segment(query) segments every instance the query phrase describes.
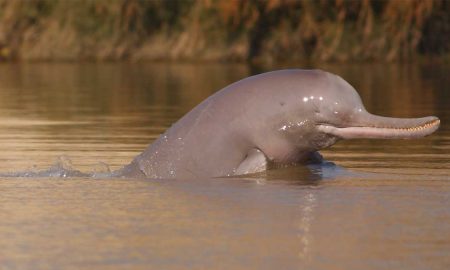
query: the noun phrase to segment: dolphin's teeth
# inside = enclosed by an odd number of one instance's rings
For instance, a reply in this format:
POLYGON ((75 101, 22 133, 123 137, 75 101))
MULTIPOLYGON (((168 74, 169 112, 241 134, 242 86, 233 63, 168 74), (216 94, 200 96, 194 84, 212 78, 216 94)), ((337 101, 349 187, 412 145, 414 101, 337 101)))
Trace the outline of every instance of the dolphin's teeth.
POLYGON ((434 120, 432 121, 427 123, 420 126, 411 127, 407 128, 400 128, 401 130, 412 131, 422 131, 422 130, 430 128, 435 126, 439 124, 440 122, 440 120, 434 120))
POLYGON ((439 124, 440 122, 440 120, 433 120, 433 121, 426 123, 420 126, 408 127, 401 128, 397 127, 381 127, 371 126, 375 128, 388 129, 393 129, 405 131, 421 131, 435 126, 439 124))

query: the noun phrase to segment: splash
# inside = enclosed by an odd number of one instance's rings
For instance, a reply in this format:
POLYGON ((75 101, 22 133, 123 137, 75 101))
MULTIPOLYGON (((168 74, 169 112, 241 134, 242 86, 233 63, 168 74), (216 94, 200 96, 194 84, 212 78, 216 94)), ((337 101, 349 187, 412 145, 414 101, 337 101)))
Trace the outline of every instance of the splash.
POLYGON ((56 162, 51 166, 47 169, 43 170, 39 170, 34 165, 31 169, 23 171, 7 173, 1 173, 0 177, 23 177, 36 178, 40 177, 61 178, 79 177, 102 178, 114 177, 114 172, 111 172, 110 167, 106 163, 100 162, 96 164, 92 172, 83 172, 77 169, 73 166, 72 162, 69 157, 65 156, 60 156, 56 162))

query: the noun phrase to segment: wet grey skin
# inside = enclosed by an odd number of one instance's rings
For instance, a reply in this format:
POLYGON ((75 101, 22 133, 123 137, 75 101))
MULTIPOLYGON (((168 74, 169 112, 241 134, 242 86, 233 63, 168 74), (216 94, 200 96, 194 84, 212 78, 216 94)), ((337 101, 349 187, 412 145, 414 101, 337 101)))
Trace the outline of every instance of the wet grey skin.
POLYGON ((321 157, 317 151, 329 147, 341 139, 371 138, 384 139, 409 139, 427 136, 438 129, 440 122, 438 118, 433 116, 418 118, 393 118, 374 115, 366 111, 358 94, 353 87, 339 76, 319 70, 294 70, 275 71, 249 77, 228 86, 209 97, 180 119, 128 165, 117 172, 118 177, 173 178, 216 177, 238 175, 260 172, 273 167, 303 164, 310 162, 321 162, 321 157))

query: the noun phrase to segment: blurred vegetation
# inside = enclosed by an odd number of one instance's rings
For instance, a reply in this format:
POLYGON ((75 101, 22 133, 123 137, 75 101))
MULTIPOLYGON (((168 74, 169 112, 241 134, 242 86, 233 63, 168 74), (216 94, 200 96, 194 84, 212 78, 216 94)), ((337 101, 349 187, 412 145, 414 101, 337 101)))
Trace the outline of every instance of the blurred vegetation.
POLYGON ((450 44, 450 1, 442 0, 360 0, 265 0, 170 0, 162 1, 130 0, 80 0, 76 1, 56 0, 0 0, 0 60, 164 60, 261 61, 265 62, 286 61, 348 61, 361 60, 402 61, 420 58, 449 59, 450 44))

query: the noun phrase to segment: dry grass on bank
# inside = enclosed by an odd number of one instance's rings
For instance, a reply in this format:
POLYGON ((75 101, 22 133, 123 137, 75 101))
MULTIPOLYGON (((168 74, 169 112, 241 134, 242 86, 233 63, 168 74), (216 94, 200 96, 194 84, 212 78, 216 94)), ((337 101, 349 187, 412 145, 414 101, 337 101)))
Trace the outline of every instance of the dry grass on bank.
POLYGON ((326 0, 269 0, 265 1, 215 0, 189 0, 155 1, 133 0, 85 0, 75 1, 53 0, 0 0, 0 59, 49 60, 119 60, 123 59, 140 60, 168 60, 273 61, 302 61, 306 60, 323 61, 376 60, 388 61, 414 59, 421 55, 447 57, 450 49, 450 2, 443 0, 376 1, 326 0))

